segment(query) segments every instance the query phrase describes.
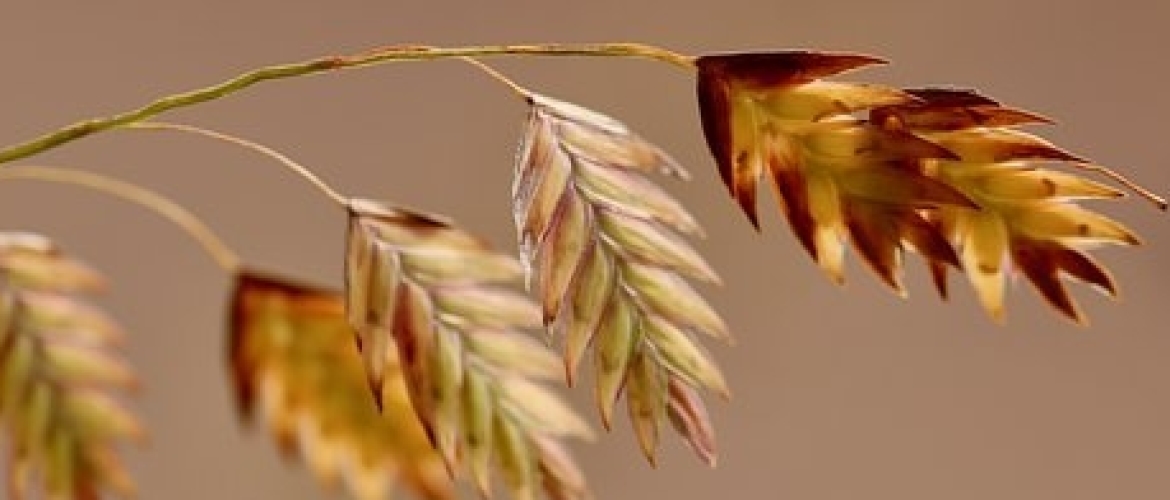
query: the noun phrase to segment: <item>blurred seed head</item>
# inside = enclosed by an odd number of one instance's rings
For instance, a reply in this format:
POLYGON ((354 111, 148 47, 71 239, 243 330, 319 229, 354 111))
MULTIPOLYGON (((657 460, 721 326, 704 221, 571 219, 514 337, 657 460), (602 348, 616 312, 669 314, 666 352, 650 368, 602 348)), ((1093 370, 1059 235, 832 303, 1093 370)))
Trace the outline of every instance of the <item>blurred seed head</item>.
POLYGON ((97 292, 104 286, 100 275, 88 267, 65 256, 49 239, 34 234, 4 232, 0 234, 0 422, 11 454, 6 473, 12 500, 31 498, 96 498, 106 492, 129 498, 136 488, 116 451, 123 442, 142 442, 146 433, 137 419, 115 398, 138 387, 135 374, 115 353, 123 333, 108 317, 76 296, 97 292))

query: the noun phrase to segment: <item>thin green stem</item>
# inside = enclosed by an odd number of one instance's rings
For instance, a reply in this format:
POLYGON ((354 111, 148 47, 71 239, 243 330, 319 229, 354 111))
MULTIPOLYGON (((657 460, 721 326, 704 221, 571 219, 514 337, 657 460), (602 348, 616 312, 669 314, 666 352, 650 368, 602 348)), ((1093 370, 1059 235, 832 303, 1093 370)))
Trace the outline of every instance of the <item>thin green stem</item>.
POLYGON ((179 227, 193 238, 213 259, 226 272, 235 274, 241 267, 242 260, 206 223, 175 202, 158 194, 133 184, 85 171, 57 167, 37 166, 18 166, 0 170, 0 181, 13 180, 30 180, 75 185, 101 192, 142 206, 158 214, 179 227))
POLYGON ((397 61, 414 61, 453 58, 495 56, 499 55, 625 57, 657 60, 687 69, 694 70, 694 58, 654 46, 630 43, 602 43, 598 44, 550 44, 494 45, 445 48, 420 46, 392 46, 354 55, 319 58, 297 63, 269 66, 247 72, 224 82, 208 87, 164 97, 139 108, 110 116, 81 121, 23 143, 0 150, 0 164, 31 156, 52 148, 113 128, 143 121, 168 111, 222 98, 263 82, 397 61))
POLYGON ((289 157, 271 148, 255 142, 225 133, 190 125, 155 121, 128 124, 119 128, 125 130, 151 130, 155 131, 164 130, 189 133, 226 142, 246 148, 275 160, 297 175, 310 183, 337 204, 344 207, 348 205, 348 198, 330 186, 307 167, 293 160, 289 157))

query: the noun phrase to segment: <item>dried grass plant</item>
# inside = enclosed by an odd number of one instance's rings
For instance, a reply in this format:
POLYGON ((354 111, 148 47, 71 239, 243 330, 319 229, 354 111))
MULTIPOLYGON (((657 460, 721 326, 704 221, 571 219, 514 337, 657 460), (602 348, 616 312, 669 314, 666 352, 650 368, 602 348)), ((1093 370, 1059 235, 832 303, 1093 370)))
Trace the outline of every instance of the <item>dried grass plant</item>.
MULTIPOLYGON (((496 475, 511 498, 590 499, 586 481, 564 440, 593 438, 591 427, 549 385, 577 382, 582 364, 589 366, 602 426, 609 429, 623 400, 642 452, 654 464, 663 424, 667 421, 706 464, 716 465, 716 436, 702 391, 729 398, 730 387, 699 338, 731 342, 730 328, 689 281, 718 285, 721 280, 687 240, 704 234, 693 216, 655 180, 659 176, 688 180, 687 171, 663 150, 612 117, 529 90, 478 60, 492 55, 630 57, 666 62, 695 77, 702 128, 722 180, 753 226, 759 226, 757 193, 761 181, 769 185, 797 240, 833 281, 842 282, 848 246, 891 288, 903 295, 903 254, 921 255, 945 298, 950 267, 968 277, 988 314, 1002 321, 1008 275, 1020 272, 1058 312, 1079 323, 1086 319, 1065 289, 1069 277, 1113 295, 1114 280, 1087 252, 1096 244, 1138 245, 1140 239, 1123 225, 1080 205, 1081 200, 1113 200, 1133 192, 1165 210, 1165 201, 1110 170, 1068 152, 1020 127, 1050 121, 965 88, 902 89, 830 79, 881 60, 867 55, 806 52, 759 52, 690 56, 643 44, 515 45, 444 48, 403 46, 257 69, 217 85, 166 97, 125 113, 80 122, 0 151, 0 181, 25 180, 81 185, 143 205, 184 228, 234 280, 228 326, 231 376, 241 417, 265 425, 282 451, 302 459, 320 480, 363 500, 385 498, 396 486, 424 499, 452 499, 464 479, 486 497, 497 493, 496 475), (246 139, 200 127, 156 121, 160 114, 227 96, 267 81, 389 63, 460 58, 504 84, 529 108, 514 169, 512 203, 520 256, 504 255, 442 216, 339 193, 291 157, 246 139), (97 133, 115 130, 189 133, 241 146, 282 165, 314 186, 349 216, 343 289, 298 283, 247 265, 202 221, 170 201, 132 184, 74 169, 10 164, 97 133)), ((123 404, 136 376, 115 354, 122 337, 114 323, 78 297, 101 289, 97 273, 65 256, 45 237, 16 231, 0 233, 0 423, 9 460, 7 498, 89 499, 133 496, 134 486, 115 453, 124 442, 140 442, 145 431, 123 404)))

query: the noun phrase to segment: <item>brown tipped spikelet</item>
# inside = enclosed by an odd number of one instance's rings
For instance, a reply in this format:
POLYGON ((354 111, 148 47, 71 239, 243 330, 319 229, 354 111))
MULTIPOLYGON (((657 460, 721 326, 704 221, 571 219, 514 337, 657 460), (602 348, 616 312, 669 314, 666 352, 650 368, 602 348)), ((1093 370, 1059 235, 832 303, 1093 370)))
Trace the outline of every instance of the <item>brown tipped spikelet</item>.
MULTIPOLYGON (((1079 176, 1042 167, 1048 163, 1083 164, 1081 159, 1036 136, 1012 128, 1016 126, 1047 121, 1037 115, 1005 107, 968 91, 928 89, 909 91, 922 101, 911 105, 890 107, 874 112, 885 128, 912 131, 954 152, 958 158, 928 162, 931 175, 963 192, 974 203, 975 207, 942 207, 929 216, 959 250, 964 268, 986 310, 996 319, 1002 318, 1005 277, 1011 269, 1019 269, 1051 305, 1074 321, 1081 322, 1085 319, 1059 278, 1062 273, 1094 286, 1112 296, 1117 289, 1107 271, 1083 252, 1092 245, 1103 243, 1136 245, 1139 238, 1119 223, 1074 204, 1077 199, 1117 199, 1123 192, 1079 176)), ((933 272, 940 292, 946 292, 946 270, 934 265, 933 272)))
POLYGON ((1043 163, 1059 162, 1120 176, 1091 165, 1039 138, 1013 129, 1024 124, 1049 123, 1043 116, 1008 107, 970 91, 947 89, 900 90, 873 85, 825 81, 821 78, 881 61, 870 56, 800 52, 709 55, 698 59, 698 94, 705 135, 725 184, 757 228, 756 195, 758 181, 768 176, 797 239, 835 281, 842 282, 844 245, 848 241, 884 282, 902 294, 901 251, 910 248, 925 257, 941 293, 946 296, 946 267, 962 267, 973 282, 984 307, 995 317, 1002 317, 1004 276, 1015 264, 1052 305, 1078 322, 1083 318, 1058 278, 1062 272, 1112 293, 1116 290, 1107 272, 1082 253, 1086 243, 1136 244, 1136 237, 1118 223, 1070 203, 1079 198, 1117 198, 1121 192, 1081 177, 1040 168, 1043 163))
POLYGON ((0 421, 9 457, 7 474, 8 492, 12 499, 43 498, 55 500, 94 499, 107 492, 130 498, 136 490, 115 449, 123 441, 140 441, 145 433, 136 419, 114 399, 114 393, 127 391, 137 386, 133 372, 111 352, 122 340, 122 333, 105 315, 76 298, 75 294, 96 292, 102 288, 102 278, 87 267, 65 257, 48 239, 35 235, 20 233, 0 233, 0 421))
POLYGON ((910 133, 880 127, 853 114, 870 108, 915 102, 917 98, 899 90, 880 86, 823 81, 819 78, 882 61, 870 56, 799 52, 702 56, 699 60, 698 94, 705 135, 725 183, 754 226, 759 227, 756 203, 757 184, 766 177, 770 180, 796 238, 836 283, 844 280, 844 246, 849 241, 883 281, 901 294, 901 255, 903 247, 911 247, 930 260, 957 265, 957 255, 926 220, 922 210, 942 206, 971 206, 971 201, 958 191, 923 172, 922 160, 954 157, 950 151, 910 133))
MULTIPOLYGON (((490 467, 493 458, 500 468, 505 482, 515 499, 533 498, 541 485, 552 499, 575 499, 588 497, 585 481, 559 440, 563 438, 592 438, 590 427, 558 397, 536 380, 561 379, 562 372, 553 353, 520 330, 541 326, 539 308, 514 287, 523 279, 517 260, 494 252, 484 243, 448 223, 431 216, 360 200, 352 202, 347 271, 349 319, 361 333, 361 344, 367 367, 384 370, 385 351, 396 347, 413 407, 432 443, 451 469, 465 462, 477 487, 486 495, 491 492, 490 467)), ((382 375, 372 379, 375 387, 385 384, 382 375)))
POLYGON ((592 345, 596 379, 595 394, 604 425, 610 427, 614 407, 623 392, 640 446, 651 463, 655 461, 659 425, 671 415, 686 413, 677 428, 708 462, 714 461, 714 437, 700 399, 690 391, 682 401, 670 387, 704 387, 726 396, 728 388, 719 370, 693 338, 695 332, 729 340, 726 324, 683 277, 717 283, 716 274, 680 235, 702 235, 699 225, 681 205, 642 174, 657 172, 685 179, 687 173, 658 148, 640 138, 612 118, 544 96, 532 95, 527 129, 518 155, 513 188, 513 206, 523 259, 529 271, 529 281, 540 298, 545 325, 563 337, 566 371, 571 383, 582 360, 592 345))
POLYGON ((395 351, 384 350, 381 412, 371 404, 364 370, 344 313, 344 304, 339 294, 247 272, 237 277, 230 322, 230 362, 238 406, 243 418, 263 420, 286 455, 299 455, 324 485, 341 485, 355 498, 362 500, 387 499, 392 487, 399 484, 419 498, 434 500, 454 499, 453 487, 442 460, 432 447, 412 411, 403 380, 403 372, 395 351))

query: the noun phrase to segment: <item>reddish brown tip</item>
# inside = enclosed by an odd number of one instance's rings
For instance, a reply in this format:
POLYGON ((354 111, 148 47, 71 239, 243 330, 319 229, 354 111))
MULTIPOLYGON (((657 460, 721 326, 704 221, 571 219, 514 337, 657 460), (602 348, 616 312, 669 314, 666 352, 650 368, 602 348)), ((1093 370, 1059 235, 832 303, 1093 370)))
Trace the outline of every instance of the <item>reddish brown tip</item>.
POLYGON ((712 72, 721 74, 746 84, 758 86, 770 86, 799 84, 834 75, 865 66, 888 63, 883 59, 870 55, 846 53, 829 53, 806 51, 785 51, 781 52, 754 52, 704 55, 697 58, 696 63, 701 73, 712 72))

